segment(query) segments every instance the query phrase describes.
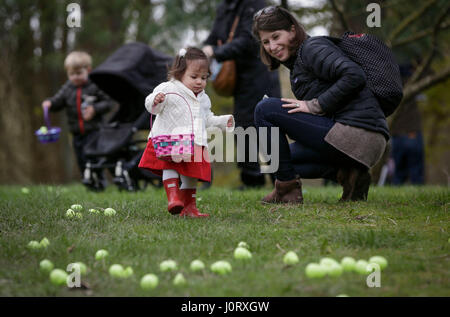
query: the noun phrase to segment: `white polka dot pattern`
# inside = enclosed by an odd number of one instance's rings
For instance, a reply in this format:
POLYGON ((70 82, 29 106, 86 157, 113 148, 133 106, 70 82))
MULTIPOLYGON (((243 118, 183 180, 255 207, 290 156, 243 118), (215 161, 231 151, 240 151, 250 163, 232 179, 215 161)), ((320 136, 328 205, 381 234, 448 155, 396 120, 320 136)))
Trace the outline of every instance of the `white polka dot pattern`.
POLYGON ((386 117, 393 113, 400 103, 403 96, 402 82, 398 63, 397 63, 391 50, 383 42, 373 35, 367 34, 356 34, 352 32, 347 32, 340 38, 326 37, 335 43, 343 52, 363 69, 367 77, 367 84, 377 98, 386 117))

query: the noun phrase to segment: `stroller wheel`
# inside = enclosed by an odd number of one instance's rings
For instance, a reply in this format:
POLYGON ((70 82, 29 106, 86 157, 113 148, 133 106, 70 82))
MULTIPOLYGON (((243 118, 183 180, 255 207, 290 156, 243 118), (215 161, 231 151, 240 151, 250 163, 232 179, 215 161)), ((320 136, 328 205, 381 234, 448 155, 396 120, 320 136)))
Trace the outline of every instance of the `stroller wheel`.
POLYGON ((133 179, 131 179, 131 183, 127 188, 128 191, 131 192, 139 191, 140 189, 139 185, 137 181, 133 179))
POLYGON ((118 176, 116 173, 116 177, 114 177, 113 181, 118 187, 120 191, 122 190, 126 190, 130 192, 133 192, 139 190, 139 186, 138 181, 131 177, 130 176, 127 170, 123 170, 118 176))
POLYGON ((105 190, 106 185, 105 180, 101 179, 98 177, 96 172, 92 172, 89 178, 83 178, 82 182, 86 187, 89 190, 96 192, 100 192, 105 190))

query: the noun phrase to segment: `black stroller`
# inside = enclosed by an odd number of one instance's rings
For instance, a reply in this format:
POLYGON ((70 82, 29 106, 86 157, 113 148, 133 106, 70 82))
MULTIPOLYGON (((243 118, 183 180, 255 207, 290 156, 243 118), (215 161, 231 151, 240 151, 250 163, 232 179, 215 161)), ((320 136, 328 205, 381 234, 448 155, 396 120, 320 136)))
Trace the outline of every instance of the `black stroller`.
POLYGON ((162 183, 160 177, 148 171, 137 168, 144 150, 147 138, 136 139, 136 132, 141 129, 148 131, 150 118, 144 106, 146 96, 158 85, 167 79, 167 70, 172 61, 172 58, 154 50, 145 44, 136 42, 124 45, 117 50, 95 69, 91 72, 90 77, 93 82, 119 104, 119 109, 108 122, 102 127, 94 138, 86 145, 84 149, 88 162, 85 168, 82 183, 94 191, 102 191, 105 186, 100 176, 106 168, 113 174, 113 182, 118 186, 119 190, 135 191, 144 188, 149 184, 160 187, 162 183), (139 186, 142 179, 144 186, 139 186))

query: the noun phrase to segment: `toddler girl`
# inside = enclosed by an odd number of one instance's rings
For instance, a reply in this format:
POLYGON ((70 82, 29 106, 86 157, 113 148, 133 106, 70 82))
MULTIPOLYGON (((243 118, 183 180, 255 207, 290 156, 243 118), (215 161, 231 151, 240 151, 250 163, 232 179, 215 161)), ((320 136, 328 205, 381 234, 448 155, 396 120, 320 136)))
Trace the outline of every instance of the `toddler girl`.
POLYGON ((229 132, 234 131, 234 119, 232 115, 215 116, 211 110, 211 102, 204 90, 210 73, 208 57, 199 49, 191 47, 180 50, 169 72, 169 81, 159 84, 145 100, 145 107, 151 114, 158 115, 151 128, 148 143, 138 167, 147 169, 162 176, 164 186, 168 200, 168 211, 175 215, 194 217, 206 217, 210 215, 200 213, 196 206, 196 192, 197 180, 211 182, 211 169, 207 153, 207 135, 206 128, 213 127, 218 127, 229 132), (162 135, 169 135, 190 134, 194 133, 194 153, 193 158, 178 162, 163 160, 156 157, 152 138, 162 135))

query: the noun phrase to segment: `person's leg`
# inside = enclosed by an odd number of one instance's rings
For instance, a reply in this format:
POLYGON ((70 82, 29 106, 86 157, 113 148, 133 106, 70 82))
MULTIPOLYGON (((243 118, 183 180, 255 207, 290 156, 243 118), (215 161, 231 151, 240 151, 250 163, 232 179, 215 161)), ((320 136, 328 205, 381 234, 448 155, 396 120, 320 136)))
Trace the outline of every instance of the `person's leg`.
POLYGON ((353 166, 343 166, 339 168, 336 175, 336 179, 339 184, 343 186, 343 193, 340 201, 357 201, 362 200, 366 201, 368 197, 368 194, 371 181, 371 176, 367 167, 361 164, 356 162, 353 166))
POLYGON ((199 212, 196 205, 196 188, 198 180, 195 178, 189 177, 184 175, 180 175, 181 180, 182 184, 180 188, 180 196, 184 206, 180 214, 181 217, 191 217, 195 218, 204 217, 208 217, 210 214, 204 214, 199 212))
POLYGON ((173 170, 169 169, 167 170, 163 170, 162 179, 164 181, 170 179, 178 179, 180 176, 176 170, 173 170))
POLYGON ((181 180, 181 184, 180 189, 196 189, 198 180, 195 178, 183 175, 180 175, 181 180))
POLYGON ((179 179, 179 175, 177 171, 173 170, 163 170, 162 178, 168 201, 168 211, 172 214, 177 214, 181 213, 182 209, 183 209, 184 205, 180 196, 179 179))
POLYGON ((411 136, 409 139, 410 144, 409 149, 407 156, 407 162, 411 184, 418 185, 424 185, 424 161, 423 138, 420 132, 414 135, 416 136, 411 136))
MULTIPOLYGON (((249 153, 254 148, 251 143, 255 141, 250 138, 250 135, 245 135, 244 149, 237 149, 244 152, 244 162, 238 162, 237 165, 240 170, 240 174, 241 180, 244 186, 253 187, 259 187, 265 185, 265 179, 264 174, 261 173, 261 169, 260 165, 258 161, 258 140, 256 140, 256 149, 256 153, 249 153), (256 157, 256 161, 250 160, 254 157, 256 157)), ((252 126, 246 126, 244 127, 240 127, 244 130, 256 128, 252 126)), ((236 140, 239 136, 235 136, 236 140)))
POLYGON ((345 155, 336 157, 331 160, 328 156, 325 156, 315 150, 302 146, 297 142, 290 144, 292 159, 296 172, 304 178, 323 178, 340 184, 343 188, 343 193, 340 201, 359 200, 367 200, 371 179, 368 168, 353 160, 349 160, 345 155))
POLYGON ((292 161, 296 172, 303 178, 323 178, 340 184, 343 188, 343 193, 340 201, 350 201, 367 200, 371 179, 368 168, 362 164, 349 157, 343 153, 333 148, 330 152, 326 147, 324 151, 320 146, 311 148, 297 142, 295 142, 290 145, 292 161))
MULTIPOLYGON (((258 128, 263 127, 268 127, 266 144, 270 156, 271 133, 270 129, 278 127, 279 131, 278 141, 279 147, 279 168, 276 174, 276 178, 283 181, 292 179, 295 174, 295 169, 294 165, 297 165, 293 159, 286 135, 297 142, 303 149, 310 149, 307 151, 313 151, 315 157, 326 158, 329 162, 334 161, 343 162, 347 161, 351 162, 350 158, 326 142, 324 139, 326 135, 335 123, 332 119, 325 117, 304 113, 295 113, 289 114, 287 109, 280 107, 283 103, 280 99, 274 98, 267 98, 260 102, 257 106, 255 113, 255 121, 258 128)), ((309 155, 310 153, 304 154, 309 155)))
MULTIPOLYGON (((273 98, 269 98, 260 102, 257 106, 255 113, 255 122, 258 127, 268 127, 266 145, 270 156, 271 133, 270 129, 274 127, 279 127, 279 134, 278 138, 279 150, 279 168, 275 175, 278 181, 291 181, 295 180, 296 170, 295 165, 301 167, 301 164, 295 164, 292 159, 290 146, 285 135, 294 140, 304 148, 310 149, 315 156, 325 158, 330 162, 335 162, 333 165, 346 170, 345 173, 341 173, 341 184, 344 190, 343 200, 363 200, 367 199, 367 195, 370 184, 370 176, 368 169, 335 148, 325 141, 325 137, 335 123, 332 119, 326 117, 313 115, 306 113, 288 113, 289 109, 282 107, 283 102, 279 99, 273 98)), ((334 170, 326 168, 322 170, 323 166, 320 171, 315 171, 309 176, 316 176, 316 173, 325 173, 330 178, 334 177, 334 170)), ((276 190, 264 198, 263 201, 277 199, 276 191, 276 190)), ((303 164, 312 162, 301 162, 303 164)))
MULTIPOLYGON (((291 155, 290 148, 286 135, 303 145, 312 149, 321 154, 330 156, 329 151, 334 149, 323 140, 334 122, 330 119, 303 113, 289 114, 287 109, 281 107, 283 103, 279 98, 267 98, 258 103, 255 112, 255 123, 258 129, 263 128, 267 128, 267 138, 263 141, 261 145, 269 156, 274 157, 271 147, 272 141, 279 145, 279 154, 274 156, 279 158, 278 169, 275 173, 276 180, 274 190, 261 200, 266 203, 302 203, 303 199, 300 179, 295 170, 291 155), (279 129, 277 140, 272 140, 272 127, 279 129)), ((277 163, 271 162, 272 165, 277 163)))
POLYGON ((99 174, 92 166, 95 161, 91 159, 86 158, 84 148, 87 142, 87 135, 83 134, 84 135, 73 135, 73 146, 77 161, 77 163, 81 175, 82 183, 87 186, 88 189, 96 191, 101 191, 106 187, 106 183, 104 179, 99 174), (91 163, 88 167, 87 163, 91 163))
POLYGON ((73 147, 76 158, 77 164, 82 178, 83 178, 83 174, 85 167, 86 161, 83 150, 84 144, 83 139, 84 139, 83 135, 73 135, 72 140, 73 147))
POLYGON ((292 159, 296 172, 304 178, 323 178, 340 184, 343 188, 343 193, 340 201, 356 200, 367 200, 371 179, 368 169, 362 164, 348 157, 344 153, 339 153, 333 157, 327 156, 307 147, 301 145, 297 142, 290 144, 292 159))
POLYGON ((294 167, 296 174, 300 175, 303 179, 312 179, 321 178, 335 182, 336 182, 336 176, 338 169, 338 163, 334 160, 329 160, 329 158, 314 150, 306 147, 302 145, 297 142, 290 143, 291 156, 294 167))
MULTIPOLYGON (((91 173, 95 173, 99 189, 104 189, 107 185, 107 181, 105 175, 104 168, 101 168, 102 164, 99 164, 101 158, 97 157, 87 157, 84 150, 87 144, 88 144, 97 137, 99 132, 97 131, 93 131, 82 135, 81 144, 82 157, 85 165, 88 161, 94 166, 101 166, 98 168, 93 168, 91 173)), ((114 169, 110 170, 112 175, 114 175, 114 169)))
POLYGON ((392 136, 392 157, 394 161, 395 165, 393 180, 393 185, 401 185, 407 180, 408 176, 408 171, 405 159, 405 154, 406 146, 405 141, 406 141, 404 136, 392 136))

